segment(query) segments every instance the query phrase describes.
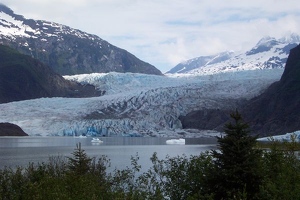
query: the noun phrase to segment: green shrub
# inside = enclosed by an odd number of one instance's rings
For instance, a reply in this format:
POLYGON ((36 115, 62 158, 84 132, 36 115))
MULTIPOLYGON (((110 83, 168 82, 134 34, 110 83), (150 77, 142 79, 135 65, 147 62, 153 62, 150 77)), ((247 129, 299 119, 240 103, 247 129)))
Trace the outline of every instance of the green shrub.
POLYGON ((112 173, 107 173, 107 169, 110 165, 110 161, 106 156, 102 156, 97 159, 89 157, 78 143, 71 157, 50 157, 49 162, 36 164, 30 163, 27 167, 7 168, 0 170, 0 199, 25 199, 35 199, 39 200, 50 199, 99 199, 108 200, 112 199, 143 200, 162 200, 166 199, 177 200, 219 200, 223 199, 264 200, 300 199, 300 162, 297 154, 299 143, 295 141, 280 143, 276 141, 269 142, 270 148, 264 151, 257 148, 255 137, 249 136, 248 125, 242 121, 241 117, 238 112, 232 114, 235 123, 230 123, 225 126, 226 136, 218 138, 219 149, 192 156, 183 155, 174 157, 167 156, 160 160, 155 152, 150 159, 153 165, 145 172, 140 173, 141 167, 138 163, 140 156, 131 157, 131 167, 121 170, 116 168, 112 173))

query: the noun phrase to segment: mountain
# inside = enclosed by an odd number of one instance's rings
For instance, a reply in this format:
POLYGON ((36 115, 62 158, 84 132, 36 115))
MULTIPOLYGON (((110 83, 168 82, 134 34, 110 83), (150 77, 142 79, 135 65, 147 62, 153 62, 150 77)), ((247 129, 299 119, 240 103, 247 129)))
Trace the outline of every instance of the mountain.
POLYGON ((280 81, 274 83, 263 93, 246 104, 242 110, 246 119, 249 121, 254 131, 264 136, 281 134, 288 133, 300 130, 300 117, 298 111, 300 107, 300 46, 299 44, 297 47, 292 49, 286 63, 285 69, 280 81))
POLYGON ((232 52, 221 52, 223 53, 213 55, 211 56, 201 56, 181 63, 177 65, 173 68, 166 73, 169 73, 173 74, 176 73, 187 73, 202 66, 211 65, 222 62, 231 58, 234 53, 232 52))
POLYGON ((99 37, 61 24, 41 20, 27 19, 20 15, 15 14, 11 9, 0 3, 0 43, 7 45, 15 49, 24 54, 29 55, 49 66, 56 72, 62 75, 66 75, 90 73, 122 72, 140 73, 162 75, 160 71, 148 63, 142 61, 126 51, 110 44, 99 37))
MULTIPOLYGON (((235 106, 242 114, 244 118, 249 124, 252 130, 252 133, 261 136, 280 135, 293 132, 300 130, 300 117, 298 112, 300 108, 300 45, 299 45, 291 50, 286 63, 284 71, 279 81, 275 82, 268 87, 264 92, 257 96, 240 104, 235 106)), ((223 109, 216 109, 207 108, 203 109, 199 109, 191 112, 186 115, 180 117, 183 128, 212 129, 222 131, 224 123, 226 123, 229 118, 229 113, 233 110, 223 109)), ((273 41, 269 40, 271 45, 273 41)))
POLYGON ((300 36, 294 33, 278 39, 268 36, 263 38, 250 50, 246 52, 241 53, 227 52, 223 52, 215 55, 209 56, 203 56, 192 59, 179 64, 166 73, 172 74, 176 73, 197 74, 212 74, 229 71, 253 70, 256 69, 265 69, 284 68, 290 49, 296 47, 300 42, 300 36))
POLYGON ((101 95, 101 92, 96 90, 94 86, 90 85, 81 85, 81 84, 66 80, 61 75, 57 74, 50 68, 39 61, 29 56, 22 54, 11 48, 6 46, 0 45, 0 103, 4 103, 13 101, 17 101, 45 97, 88 97, 101 95))

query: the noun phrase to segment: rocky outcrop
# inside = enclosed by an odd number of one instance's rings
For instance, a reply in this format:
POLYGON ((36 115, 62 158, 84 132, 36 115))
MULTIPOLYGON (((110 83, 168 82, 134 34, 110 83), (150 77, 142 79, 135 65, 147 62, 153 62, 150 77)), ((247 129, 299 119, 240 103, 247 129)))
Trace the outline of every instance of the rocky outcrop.
POLYGON ((0 123, 0 136, 28 136, 28 134, 23 131, 20 127, 14 124, 8 123, 0 123))
POLYGON ((52 69, 29 56, 24 55, 6 46, 0 45, 0 103, 38 98, 45 97, 83 97, 100 96, 102 92, 96 90, 94 86, 90 85, 84 85, 66 80, 61 76, 55 73, 52 69))
POLYGON ((62 75, 68 75, 92 73, 122 72, 143 73, 148 74, 163 75, 160 71, 150 64, 142 61, 130 53, 111 44, 97 36, 63 25, 51 22, 40 20, 27 19, 20 15, 16 15, 13 11, 5 6, 0 4, 0 43, 7 45, 15 49, 24 54, 29 55, 34 58, 39 60, 50 67, 56 72, 62 75))

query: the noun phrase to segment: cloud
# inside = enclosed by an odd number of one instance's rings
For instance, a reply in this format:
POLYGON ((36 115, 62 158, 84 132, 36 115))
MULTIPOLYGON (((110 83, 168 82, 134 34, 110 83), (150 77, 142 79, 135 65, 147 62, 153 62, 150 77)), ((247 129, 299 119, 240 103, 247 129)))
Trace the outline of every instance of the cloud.
POLYGON ((288 32, 295 32, 300 34, 300 5, 297 0, 250 0, 241 1, 237 0, 202 0, 152 0, 148 1, 142 0, 47 0, 2 0, 2 2, 13 9, 17 14, 21 14, 28 18, 41 19, 61 23, 96 35, 119 47, 123 48, 132 53, 141 59, 154 65, 164 72, 175 66, 178 62, 195 57, 217 53, 221 51, 232 50, 236 51, 247 50, 255 45, 261 37, 267 35, 279 37, 288 32))

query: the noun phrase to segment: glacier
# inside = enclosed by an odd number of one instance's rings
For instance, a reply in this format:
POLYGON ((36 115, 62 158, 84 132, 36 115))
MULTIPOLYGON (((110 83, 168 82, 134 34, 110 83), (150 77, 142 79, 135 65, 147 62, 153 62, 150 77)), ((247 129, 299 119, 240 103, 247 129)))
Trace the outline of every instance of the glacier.
MULTIPOLYGON (((134 136, 169 137, 199 137, 200 131, 190 131, 182 129, 181 123, 178 117, 195 110, 212 108, 229 109, 235 109, 235 106, 243 101, 254 97, 258 95, 262 92, 272 83, 279 80, 283 72, 283 69, 274 69, 270 70, 255 70, 221 73, 210 75, 186 75, 188 74, 162 76, 141 74, 125 73, 117 73, 113 72, 104 74, 99 74, 95 73, 70 76, 64 76, 65 79, 76 81, 82 84, 90 84, 95 85, 98 89, 107 91, 103 96, 88 98, 44 98, 0 104, 1 115, 0 116, 0 122, 10 122, 18 125, 27 133, 32 136, 78 136, 82 135, 91 136, 134 136)), ((217 134, 210 130, 211 135, 217 134)))
POLYGON ((274 141, 285 142, 283 141, 287 142, 291 142, 293 141, 297 142, 300 142, 300 131, 294 131, 296 132, 287 133, 280 135, 271 136, 259 138, 256 140, 264 142, 274 141))

